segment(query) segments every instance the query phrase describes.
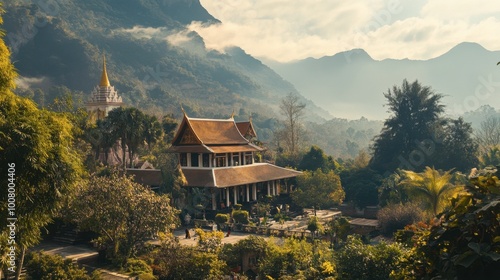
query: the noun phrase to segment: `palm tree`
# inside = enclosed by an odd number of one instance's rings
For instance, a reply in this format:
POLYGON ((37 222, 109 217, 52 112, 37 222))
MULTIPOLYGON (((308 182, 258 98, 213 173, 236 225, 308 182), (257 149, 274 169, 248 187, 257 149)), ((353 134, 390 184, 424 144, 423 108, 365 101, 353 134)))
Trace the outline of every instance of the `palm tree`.
POLYGON ((431 211, 434 216, 444 210, 449 203, 449 198, 458 190, 458 186, 451 184, 450 181, 452 178, 451 170, 445 172, 441 174, 439 171, 427 166, 423 172, 419 173, 407 170, 402 171, 404 178, 404 180, 399 184, 405 187, 410 197, 421 200, 427 211, 431 211))

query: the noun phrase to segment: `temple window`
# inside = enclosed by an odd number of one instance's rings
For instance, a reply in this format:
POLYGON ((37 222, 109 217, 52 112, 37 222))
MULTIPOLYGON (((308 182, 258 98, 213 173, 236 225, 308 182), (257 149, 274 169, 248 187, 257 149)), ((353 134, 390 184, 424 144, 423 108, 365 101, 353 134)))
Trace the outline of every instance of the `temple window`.
POLYGON ((237 166, 240 165, 240 160, 239 153, 234 153, 232 156, 232 164, 233 166, 237 166))
POLYGON ((245 155, 245 164, 252 164, 253 162, 253 156, 252 152, 246 152, 245 155))
POLYGON ((202 161, 203 167, 210 167, 210 154, 203 153, 205 154, 202 155, 202 161))
POLYGON ((227 159, 226 154, 216 154, 216 167, 226 167, 227 165, 226 166, 227 159))
POLYGON ((191 166, 194 167, 198 167, 199 165, 199 154, 197 153, 191 153, 191 166))
POLYGON ((181 166, 187 166, 187 154, 185 153, 180 153, 179 160, 181 166))

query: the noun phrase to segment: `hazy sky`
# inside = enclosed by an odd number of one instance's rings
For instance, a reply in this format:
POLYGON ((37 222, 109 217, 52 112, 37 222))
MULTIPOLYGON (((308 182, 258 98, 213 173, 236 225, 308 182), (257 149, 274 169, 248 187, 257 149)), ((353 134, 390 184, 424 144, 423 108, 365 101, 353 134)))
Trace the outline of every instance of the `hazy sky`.
POLYGON ((374 59, 395 58, 426 59, 438 56, 461 42, 468 41, 480 43, 484 47, 490 50, 500 50, 500 1, 474 0, 358 0, 351 1, 339 0, 309 0, 303 1, 281 0, 200 0, 202 5, 223 24, 204 27, 194 23, 190 26, 204 38, 207 47, 220 50, 228 46, 239 46, 254 57, 274 59, 280 61, 287 61, 312 57, 319 57, 357 48, 364 48, 374 59))

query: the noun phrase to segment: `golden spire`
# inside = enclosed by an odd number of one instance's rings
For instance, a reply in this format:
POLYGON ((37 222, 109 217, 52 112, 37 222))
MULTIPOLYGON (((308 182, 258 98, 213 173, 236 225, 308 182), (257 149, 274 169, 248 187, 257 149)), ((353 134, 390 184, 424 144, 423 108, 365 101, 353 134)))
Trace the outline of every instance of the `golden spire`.
POLYGON ((105 56, 103 53, 103 68, 102 73, 101 80, 99 85, 105 87, 109 87, 110 85, 110 83, 107 74, 106 67, 106 63, 105 56))

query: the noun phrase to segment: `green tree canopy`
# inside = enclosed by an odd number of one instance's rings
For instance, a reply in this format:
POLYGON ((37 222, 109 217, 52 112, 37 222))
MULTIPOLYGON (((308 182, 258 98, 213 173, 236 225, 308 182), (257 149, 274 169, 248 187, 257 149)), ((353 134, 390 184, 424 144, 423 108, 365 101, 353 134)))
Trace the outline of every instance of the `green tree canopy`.
POLYGON ((107 248, 111 258, 122 261, 134 255, 139 245, 159 232, 165 232, 172 228, 178 223, 177 210, 170 206, 170 199, 165 195, 158 195, 149 189, 134 182, 131 178, 112 174, 112 177, 98 177, 94 175, 79 184, 75 199, 71 202, 69 211, 72 219, 78 224, 80 228, 95 231, 100 235, 98 241, 103 248, 107 248))
POLYGON ((299 170, 305 170, 314 171, 320 168, 323 172, 327 172, 335 169, 335 162, 333 158, 326 155, 322 149, 317 146, 313 145, 310 149, 302 158, 298 166, 299 170))
MULTIPOLYGON (((18 257, 16 278, 19 278, 26 250, 40 241, 40 229, 49 223, 60 208, 63 198, 69 195, 73 185, 83 172, 80 158, 73 148, 73 126, 65 115, 38 109, 32 101, 15 95, 11 90, 15 86, 14 81, 16 74, 10 59, 10 54, 2 39, 0 42, 0 164, 4 172, 0 175, 0 181, 3 187, 0 196, 1 201, 7 202, 9 182, 15 185, 15 194, 16 242, 18 257), (6 172, 10 167, 14 169, 12 173, 6 172)), ((3 218, 0 223, 2 234, 7 234, 7 227, 8 207, 7 203, 1 203, 0 212, 3 218)))
POLYGON ((341 204, 345 196, 344 190, 343 190, 339 176, 332 171, 324 173, 319 169, 314 172, 306 171, 302 175, 298 177, 298 189, 292 193, 292 198, 295 203, 303 207, 313 207, 316 215, 316 209, 321 208, 330 207, 336 204, 341 204))
POLYGON ((459 187, 449 182, 452 178, 451 170, 443 173, 436 170, 434 168, 426 167, 425 171, 418 173, 412 171, 404 170, 402 172, 405 178, 400 184, 405 187, 408 193, 409 197, 422 203, 425 210, 429 211, 429 213, 435 216, 450 205, 452 195, 461 190, 459 187))
POLYGON ((392 90, 390 89, 384 95, 387 100, 387 105, 391 114, 389 118, 385 120, 383 129, 380 134, 375 139, 372 147, 373 151, 370 167, 376 170, 386 172, 392 172, 398 167, 406 169, 421 169, 425 166, 432 160, 430 156, 436 148, 436 128, 441 126, 441 121, 440 116, 444 111, 444 106, 440 103, 443 96, 434 92, 430 87, 423 86, 417 81, 410 83, 406 80, 404 80, 401 87, 394 86, 392 90))

